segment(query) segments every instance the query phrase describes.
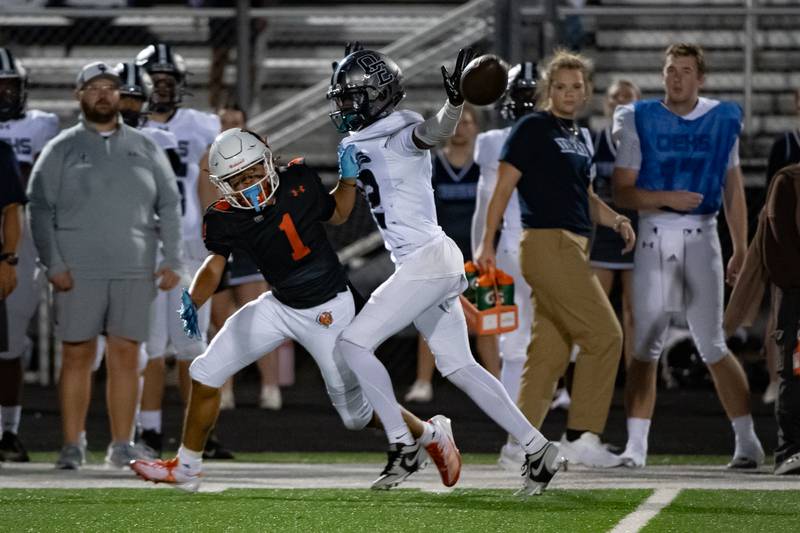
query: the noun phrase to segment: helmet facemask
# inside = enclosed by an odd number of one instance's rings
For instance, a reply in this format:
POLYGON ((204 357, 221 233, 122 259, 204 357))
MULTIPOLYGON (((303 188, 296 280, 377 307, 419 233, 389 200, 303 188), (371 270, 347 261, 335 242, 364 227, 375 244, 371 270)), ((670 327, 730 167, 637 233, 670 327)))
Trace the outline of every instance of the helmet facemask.
POLYGON ((153 72, 151 76, 153 79, 153 89, 149 103, 150 110, 157 113, 170 113, 181 103, 183 94, 182 85, 172 74, 167 73, 153 72))
POLYGON ((279 185, 279 178, 274 166, 271 150, 265 148, 264 157, 256 161, 239 171, 223 178, 210 174, 209 178, 212 182, 221 192, 226 201, 236 207, 243 209, 254 209, 258 211, 270 203, 279 185), (259 164, 265 173, 253 183, 244 187, 243 185, 248 179, 261 173, 254 173, 252 169, 259 169, 259 164))
POLYGON ((21 117, 24 111, 25 102, 24 97, 25 93, 24 88, 24 80, 20 77, 2 77, 0 80, 0 120, 9 120, 21 117))
POLYGON ((140 127, 143 124, 147 114, 146 108, 147 106, 147 102, 141 99, 131 96, 122 94, 120 100, 120 112, 123 122, 129 126, 136 128, 140 127), (138 109, 133 107, 138 103, 139 105, 138 109))
POLYGON ((329 90, 327 95, 331 108, 329 115, 337 130, 342 133, 350 131, 357 131, 365 126, 369 121, 369 99, 367 93, 367 88, 353 88, 343 89, 339 86, 329 90))
POLYGON ((509 121, 515 121, 529 113, 535 111, 537 83, 536 80, 536 65, 532 62, 523 62, 512 67, 509 71, 507 89, 499 103, 500 112, 502 117, 509 121))

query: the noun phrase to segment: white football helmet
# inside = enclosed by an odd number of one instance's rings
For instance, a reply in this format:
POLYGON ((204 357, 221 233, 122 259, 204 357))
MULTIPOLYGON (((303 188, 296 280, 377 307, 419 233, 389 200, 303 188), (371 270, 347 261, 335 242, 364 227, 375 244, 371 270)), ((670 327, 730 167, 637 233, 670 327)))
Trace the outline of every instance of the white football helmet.
POLYGON ((279 185, 279 178, 274 166, 271 150, 257 134, 244 129, 232 128, 219 134, 210 148, 209 157, 209 179, 221 192, 224 198, 235 207, 260 211, 274 195, 279 185), (255 183, 242 190, 235 190, 230 182, 235 176, 259 163, 263 164, 266 174, 255 183))

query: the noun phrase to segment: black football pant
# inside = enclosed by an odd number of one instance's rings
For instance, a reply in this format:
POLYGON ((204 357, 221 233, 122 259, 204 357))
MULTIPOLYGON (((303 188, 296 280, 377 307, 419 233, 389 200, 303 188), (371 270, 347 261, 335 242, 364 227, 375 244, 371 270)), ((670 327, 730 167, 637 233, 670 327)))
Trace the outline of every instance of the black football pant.
POLYGON ((795 453, 800 452, 800 376, 794 374, 793 367, 793 353, 798 345, 798 334, 800 330, 800 289, 777 289, 781 296, 777 320, 777 329, 776 340, 780 347, 780 356, 777 363, 779 392, 775 407, 775 411, 778 429, 778 445, 775 451, 775 465, 779 464, 795 453))

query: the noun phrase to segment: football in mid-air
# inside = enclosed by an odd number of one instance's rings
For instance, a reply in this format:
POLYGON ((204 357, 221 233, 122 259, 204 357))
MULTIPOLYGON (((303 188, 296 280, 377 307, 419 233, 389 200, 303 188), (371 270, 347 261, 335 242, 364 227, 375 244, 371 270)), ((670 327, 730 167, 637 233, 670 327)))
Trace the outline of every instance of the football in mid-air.
POLYGON ((496 101, 506 91, 508 72, 508 66, 504 61, 494 54, 486 54, 475 58, 465 67, 460 80, 460 90, 466 101, 477 106, 488 105, 496 101))

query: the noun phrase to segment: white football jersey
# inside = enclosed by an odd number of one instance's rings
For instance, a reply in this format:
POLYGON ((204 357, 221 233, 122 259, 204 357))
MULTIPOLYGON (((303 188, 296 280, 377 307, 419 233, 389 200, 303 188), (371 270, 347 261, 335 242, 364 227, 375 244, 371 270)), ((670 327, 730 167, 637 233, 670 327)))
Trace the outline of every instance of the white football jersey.
POLYGON ((179 108, 168 122, 164 123, 149 120, 144 124, 144 128, 151 128, 171 132, 177 140, 177 151, 183 167, 176 175, 181 198, 182 227, 184 239, 197 240, 202 239, 202 222, 203 210, 200 204, 198 189, 199 162, 220 131, 220 121, 216 115, 186 108, 179 108))
POLYGON ((372 213, 394 262, 402 262, 402 258, 445 234, 438 224, 431 181, 432 169, 430 151, 415 147, 412 138, 414 127, 423 121, 422 116, 412 111, 402 110, 393 113, 358 132, 352 133, 340 143, 342 148, 355 143, 360 167, 358 186, 363 192, 370 206, 372 213))
POLYGON ((40 153, 47 142, 60 132, 59 119, 55 114, 38 110, 28 110, 22 118, 0 122, 0 139, 13 147, 18 161, 22 164, 33 165, 36 156, 40 153))
POLYGON ((139 129, 149 137, 159 146, 166 151, 171 149, 177 152, 178 148, 178 143, 177 139, 173 133, 169 131, 146 126, 139 129))
MULTIPOLYGON (((496 185, 500 157, 502 149, 511 130, 510 126, 505 128, 490 130, 479 134, 476 139, 474 155, 474 161, 480 166, 480 174, 478 184, 478 193, 488 193, 490 198, 496 185)), ((504 228, 508 230, 515 230, 518 234, 522 231, 521 216, 517 189, 514 190, 504 213, 504 228)))

